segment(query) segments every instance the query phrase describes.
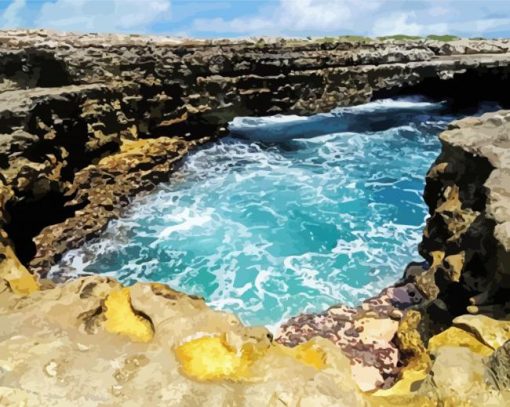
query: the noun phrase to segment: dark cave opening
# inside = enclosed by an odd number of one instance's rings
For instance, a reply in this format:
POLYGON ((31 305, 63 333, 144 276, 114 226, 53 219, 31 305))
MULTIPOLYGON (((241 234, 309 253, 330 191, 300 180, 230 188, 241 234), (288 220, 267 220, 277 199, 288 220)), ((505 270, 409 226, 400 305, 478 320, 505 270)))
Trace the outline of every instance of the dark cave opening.
POLYGON ((75 207, 65 206, 69 198, 58 191, 51 191, 39 199, 32 199, 26 198, 14 203, 9 203, 6 208, 9 214, 10 220, 5 229, 14 245, 18 258, 24 265, 28 265, 36 253, 36 247, 33 238, 39 234, 42 229, 50 225, 59 223, 74 215, 75 211, 80 208, 75 207))
POLYGON ((373 99, 379 99, 391 97, 417 95, 417 94, 425 96, 435 100, 447 100, 453 110, 462 110, 468 113, 470 108, 476 109, 478 102, 482 101, 490 101, 497 102, 503 108, 510 108, 510 73, 507 68, 481 68, 478 70, 470 70, 461 74, 456 74, 452 77, 448 79, 441 79, 437 76, 427 78, 417 84, 405 87, 386 89, 374 92, 373 99))
POLYGON ((34 71, 38 71, 38 77, 36 86, 41 87, 53 87, 64 86, 72 84, 72 79, 64 61, 60 61, 52 54, 42 52, 31 55, 30 54, 29 63, 34 71))

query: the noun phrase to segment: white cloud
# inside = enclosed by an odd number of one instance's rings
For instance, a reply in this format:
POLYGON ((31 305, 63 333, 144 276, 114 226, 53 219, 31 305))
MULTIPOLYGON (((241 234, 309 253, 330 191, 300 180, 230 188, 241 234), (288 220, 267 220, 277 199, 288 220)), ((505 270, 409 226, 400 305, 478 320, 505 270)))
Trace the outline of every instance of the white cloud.
POLYGON ((0 16, 0 28, 18 28, 22 25, 23 21, 21 15, 22 12, 26 5, 26 0, 13 0, 7 7, 0 16))
POLYGON ((221 18, 204 19, 204 18, 194 20, 193 25, 193 30, 201 32, 220 32, 243 33, 259 33, 259 35, 267 35, 269 32, 274 33, 274 22, 267 18, 259 18, 256 17, 252 18, 236 18, 228 20, 221 18))
POLYGON ((414 13, 400 13, 396 14, 390 15, 375 21, 372 30, 372 34, 376 36, 400 34, 404 33, 408 35, 418 35, 422 33, 422 28, 419 24, 410 22, 412 18, 414 13))
POLYGON ((371 35, 376 36, 380 36, 400 34, 419 36, 433 33, 436 34, 445 34, 449 32, 449 25, 446 23, 438 23, 422 24, 417 22, 416 14, 413 12, 408 13, 397 13, 380 18, 373 23, 371 35))
POLYGON ((510 31, 510 25, 506 16, 510 15, 510 1, 490 0, 480 1, 454 0, 284 0, 280 0, 271 8, 264 8, 249 16, 236 17, 231 19, 217 18, 211 19, 203 18, 194 20, 191 26, 193 32, 211 34, 215 33, 241 35, 324 35, 357 34, 379 36, 396 34, 421 35, 449 33, 468 36, 475 34, 479 35, 510 31), (494 14, 502 16, 494 18, 494 14))
POLYGON ((339 0, 281 0, 280 26, 291 28, 298 30, 303 30, 314 29, 319 26, 326 30, 339 28, 343 24, 351 17, 351 8, 348 1, 339 0))
POLYGON ((240 34, 267 35, 274 35, 297 32, 329 32, 350 30, 354 28, 353 23, 357 15, 372 12, 379 8, 384 0, 280 0, 274 10, 264 9, 261 14, 250 17, 242 17, 226 20, 222 18, 208 19, 196 19, 193 24, 194 30, 205 32, 230 32, 240 34))
POLYGON ((7 4, 0 13, 0 28, 14 28, 25 27, 50 28, 66 31, 97 32, 119 32, 144 33, 157 31, 170 33, 185 32, 193 36, 273 36, 277 35, 306 36, 353 34, 378 36, 396 34, 422 35, 451 33, 462 36, 503 35, 510 33, 510 0, 487 0, 481 1, 459 0, 264 0, 259 7, 255 1, 227 0, 176 0, 174 20, 170 25, 170 11, 172 0, 41 0, 37 1, 19 0, 0 0, 7 4), (222 9, 230 9, 228 18, 221 14, 222 9))
POLYGON ((170 9, 170 0, 58 0, 54 2, 47 2, 42 5, 39 15, 35 22, 36 26, 67 31, 96 32, 145 32, 151 24, 157 21, 162 21, 169 17, 170 9))

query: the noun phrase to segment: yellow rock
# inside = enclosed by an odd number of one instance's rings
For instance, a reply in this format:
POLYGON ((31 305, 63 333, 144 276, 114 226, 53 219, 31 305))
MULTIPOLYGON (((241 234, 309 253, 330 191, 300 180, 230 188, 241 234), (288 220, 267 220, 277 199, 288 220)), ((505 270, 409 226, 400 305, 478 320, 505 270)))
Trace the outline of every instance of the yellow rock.
POLYGON ((35 276, 28 271, 21 263, 10 246, 5 246, 0 242, 0 253, 6 257, 2 260, 0 260, 0 277, 7 281, 11 290, 16 294, 21 295, 29 295, 41 288, 35 276))
POLYGON ((311 366, 319 370, 326 366, 326 355, 324 351, 312 340, 292 348, 287 347, 280 345, 275 346, 276 350, 280 351, 294 358, 300 362, 306 365, 311 366))
MULTIPOLYGON (((403 368, 399 380, 391 388, 384 390, 379 390, 373 393, 373 397, 384 398, 392 398, 404 396, 409 396, 412 391, 416 391, 416 387, 426 378, 431 365, 431 361, 417 329, 421 319, 421 315, 418 311, 410 310, 405 314, 404 318, 400 322, 396 337, 396 341, 401 352, 410 355, 407 365, 403 368)), ((419 403, 413 401, 413 405, 428 405, 419 403)))
POLYGON ((420 335, 418 329, 419 324, 421 320, 421 313, 415 310, 409 310, 404 316, 400 322, 396 337, 396 341, 400 351, 406 354, 411 355, 408 361, 407 367, 411 367, 416 370, 423 370, 427 371, 430 369, 431 363, 430 357, 423 343, 420 335))
POLYGON ((432 263, 430 267, 433 268, 437 268, 442 262, 445 256, 445 253, 442 251, 433 251, 429 253, 432 258, 432 263))
POLYGON ((383 390, 378 390, 372 394, 376 397, 384 397, 403 396, 410 395, 412 391, 416 391, 416 387, 427 377, 428 372, 424 369, 419 369, 407 368, 402 371, 401 378, 391 388, 383 390))
POLYGON ((429 340, 428 348, 431 353, 435 353, 441 346, 456 346, 468 348, 475 353, 485 356, 490 355, 494 350, 481 342, 473 335, 460 328, 454 326, 449 328, 437 335, 436 335, 429 340))
POLYGON ((277 344, 273 344, 265 349, 250 343, 244 344, 239 351, 227 342, 226 335, 221 336, 208 336, 199 338, 186 342, 175 349, 175 353, 184 374, 192 378, 203 381, 221 380, 240 381, 246 381, 251 379, 250 368, 253 363, 268 356, 277 356, 290 357, 302 364, 320 370, 326 366, 326 354, 313 340, 292 348, 277 344))
POLYGON ((465 252, 463 251, 457 254, 448 256, 445 259, 446 264, 449 266, 446 271, 449 276, 451 281, 459 282, 462 271, 464 266, 465 256, 465 252))
POLYGON ((510 321, 499 321, 483 315, 463 315, 453 319, 453 324, 471 332, 481 341, 493 349, 496 349, 503 345, 508 340, 510 340, 510 321))
POLYGON ((106 310, 105 315, 106 321, 103 327, 109 332, 128 336, 131 340, 139 342, 147 342, 151 340, 154 334, 151 322, 141 316, 136 315, 131 305, 129 288, 123 288, 111 292, 105 301, 106 310))
POLYGON ((214 380, 240 380, 247 376, 250 359, 242 353, 238 353, 231 347, 227 343, 224 336, 215 336, 213 337, 204 337, 192 340, 183 344, 175 349, 175 354, 181 365, 183 373, 192 378, 205 381, 214 380))
POLYGON ((373 395, 367 397, 370 402, 369 406, 370 405, 376 407, 438 407, 438 402, 426 396, 414 393, 410 394, 395 395, 391 395, 383 397, 376 395, 380 392, 377 392, 373 395))

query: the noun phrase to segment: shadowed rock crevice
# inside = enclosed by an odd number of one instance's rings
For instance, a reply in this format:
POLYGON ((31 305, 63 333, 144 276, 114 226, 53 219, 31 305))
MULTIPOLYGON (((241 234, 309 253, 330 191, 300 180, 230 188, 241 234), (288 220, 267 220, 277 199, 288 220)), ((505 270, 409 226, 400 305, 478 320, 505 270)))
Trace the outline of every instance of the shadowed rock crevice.
MULTIPOLYGON (((492 300, 484 299, 482 293, 487 292, 495 279, 501 243, 497 241, 494 234, 496 223, 487 212, 487 203, 490 198, 490 191, 485 185, 491 174, 495 169, 487 157, 467 151, 460 146, 452 145, 443 139, 443 147, 442 152, 428 173, 424 195, 430 214, 419 249, 420 253, 429 263, 428 271, 417 277, 418 286, 424 295, 434 301, 434 306, 442 310, 442 318, 432 318, 436 325, 431 334, 450 324, 452 319, 470 310, 477 313, 482 311, 476 306, 492 305, 496 306, 490 314, 501 317, 505 315, 503 296, 499 289, 491 293, 492 300), (498 312, 497 305, 504 306, 498 312)), ((479 128, 481 133, 479 137, 483 137, 483 128, 479 128)))
POLYGON ((24 89, 38 87, 57 87, 69 85, 74 83, 67 65, 65 61, 58 57, 53 51, 40 49, 31 47, 24 49, 15 48, 8 51, 4 49, 0 64, 0 89, 3 91, 19 88, 24 89))
POLYGON ((64 405, 101 398, 117 406, 129 401, 152 405, 188 402, 227 404, 268 405, 281 402, 291 405, 432 405, 508 405, 508 381, 506 368, 510 330, 507 322, 488 318, 508 314, 510 232, 509 111, 455 122, 440 136, 444 150, 428 174, 425 198, 431 213, 420 249, 427 262, 411 265, 403 279, 355 308, 337 305, 321 313, 299 315, 282 324, 274 342, 265 328, 244 328, 235 316, 209 310, 203 301, 158 285, 138 284, 129 288, 99 275, 57 285, 35 277, 18 261, 7 235, 11 235, 22 259, 37 276, 44 276, 64 252, 100 235, 110 220, 120 215, 133 196, 169 179, 171 171, 190 150, 224 133, 228 122, 237 115, 313 114, 386 96, 418 92, 439 98, 452 97, 462 106, 483 97, 508 105, 503 90, 510 70, 510 41, 401 42, 297 41, 180 41, 131 36, 59 35, 38 31, 1 31, 0 93, 0 227, 0 258, 1 354, 7 354, 0 397, 12 403, 28 402, 35 405, 64 400, 64 405), (56 379, 64 397, 54 395, 56 379))
POLYGON ((37 80, 34 87, 56 87, 70 85, 73 83, 70 73, 64 60, 60 59, 54 54, 50 52, 36 50, 35 52, 28 52, 27 64, 37 75, 37 80))
MULTIPOLYGON (((5 225, 5 229, 9 236, 20 260, 23 264, 28 265, 30 261, 34 256, 37 250, 33 238, 39 234, 48 225, 60 223, 73 216, 80 206, 70 207, 66 206, 68 199, 58 192, 49 192, 43 198, 36 200, 23 199, 14 205, 7 205, 7 210, 10 215, 10 221, 5 225)), ((81 207, 85 206, 84 202, 81 207)))
POLYGON ((506 108, 510 107, 510 94, 501 90, 510 87, 510 80, 508 68, 487 68, 481 67, 476 70, 470 70, 466 72, 452 73, 452 75, 443 77, 427 77, 418 84, 409 86, 378 90, 374 94, 374 98, 382 98, 403 96, 410 95, 423 95, 438 100, 448 100, 450 106, 454 109, 461 109, 469 114, 469 108, 476 106, 481 100, 497 102, 502 108, 506 108))

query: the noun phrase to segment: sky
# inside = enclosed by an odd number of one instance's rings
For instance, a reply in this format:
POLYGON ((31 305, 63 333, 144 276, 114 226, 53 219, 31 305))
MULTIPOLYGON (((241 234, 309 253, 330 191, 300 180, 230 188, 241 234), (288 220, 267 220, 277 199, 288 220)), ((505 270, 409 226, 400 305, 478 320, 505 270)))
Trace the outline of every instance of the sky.
POLYGON ((417 35, 440 34, 452 34, 464 37, 510 37, 510 0, 199 0, 0 0, 0 28, 47 28, 61 31, 152 34, 204 38, 268 36, 287 36, 292 37, 350 35, 380 36, 398 34, 417 35))

